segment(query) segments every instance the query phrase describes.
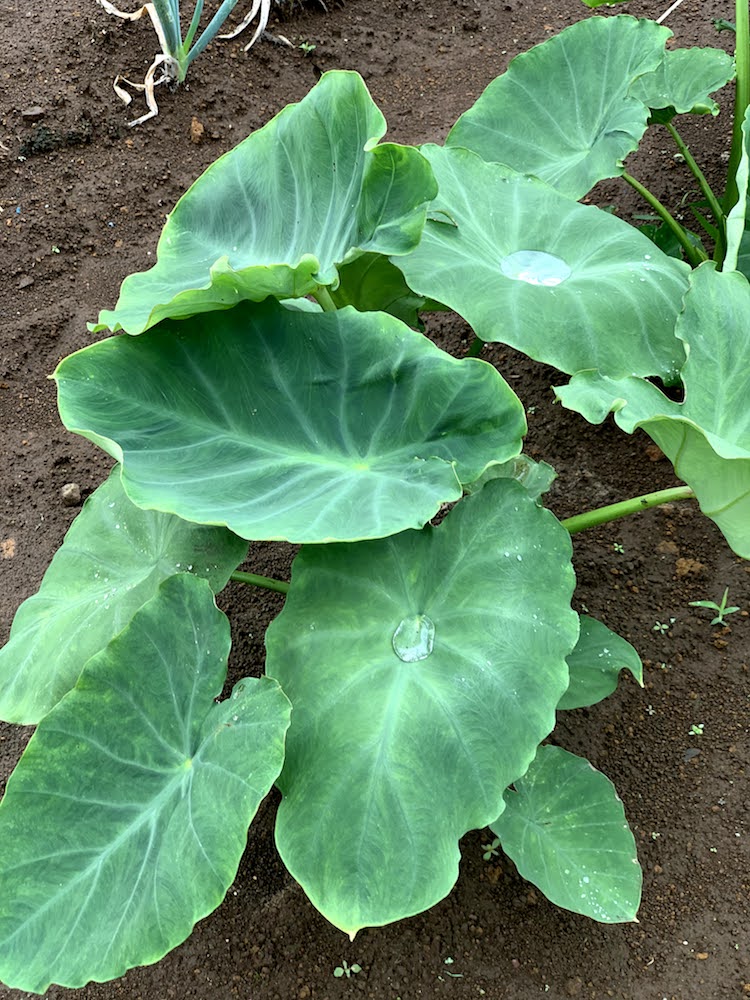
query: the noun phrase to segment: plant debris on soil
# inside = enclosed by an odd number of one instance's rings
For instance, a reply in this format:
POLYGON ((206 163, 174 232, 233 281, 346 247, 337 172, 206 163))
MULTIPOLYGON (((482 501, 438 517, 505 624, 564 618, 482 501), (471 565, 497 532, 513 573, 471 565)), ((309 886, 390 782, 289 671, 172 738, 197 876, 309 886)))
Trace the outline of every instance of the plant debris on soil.
MULTIPOLYGON (((615 695, 595 707, 562 714, 553 738, 615 780, 637 840, 645 875, 640 923, 606 926, 555 908, 501 856, 483 860, 487 830, 463 838, 461 875, 453 892, 432 910, 398 924, 361 931, 352 943, 318 914, 283 867, 274 849, 275 793, 260 807, 237 878, 219 909, 200 923, 187 941, 156 965, 132 970, 121 980, 73 991, 52 987, 49 997, 208 1000, 298 1000, 361 996, 382 1000, 440 997, 526 1000, 539 995, 600 1000, 709 1000, 750 994, 749 734, 750 696, 750 565, 734 556, 713 525, 690 503, 664 507, 575 536, 576 610, 585 608, 634 644, 645 663, 645 690, 626 677, 615 695), (741 610, 716 627, 691 601, 719 598, 726 587, 741 610)), ((454 121, 515 55, 591 12, 576 0, 540 5, 511 0, 354 0, 277 7, 268 30, 291 41, 291 48, 261 41, 245 55, 242 38, 212 44, 191 66, 184 87, 159 92, 160 115, 137 129, 111 88, 116 73, 142 77, 158 46, 146 22, 120 23, 91 0, 73 0, 61 6, 5 0, 0 6, 4 64, 0 73, 0 225, 3 237, 0 276, 0 485, 0 642, 5 642, 16 607, 34 591, 80 504, 107 475, 107 456, 60 426, 50 374, 61 358, 91 342, 86 323, 114 304, 122 278, 153 263, 159 231, 176 199, 211 162, 308 90, 326 69, 359 70, 389 122, 389 137, 403 143, 441 142, 454 121)), ((530 409, 527 452, 554 465, 559 475, 547 502, 560 517, 676 483, 671 468, 643 435, 625 436, 610 423, 595 428, 551 402, 556 373, 496 344, 484 350, 530 409)), ((263 629, 282 606, 282 596, 232 585, 220 596, 234 626, 229 681, 263 668, 263 629)), ((628 166, 676 212, 688 176, 663 130, 656 129, 628 166)), ((731 5, 714 0, 685 0, 666 20, 679 45, 732 45, 730 32, 717 33, 711 18, 732 17, 731 5)), ((682 130, 704 171, 719 184, 729 143, 731 94, 726 91, 720 119, 693 119, 682 130)), ((289 545, 252 544, 248 569, 286 579, 294 552, 289 545)), ((473 336, 456 316, 431 316, 427 331, 440 346, 460 356, 473 336)), ((591 200, 628 218, 644 209, 625 185, 613 180, 596 187, 591 200)), ((0 724, 0 792, 31 731, 0 724)), ((618 11, 657 18, 669 5, 636 0, 618 11)), ((27 996, 0 986, 0 999, 27 996)))

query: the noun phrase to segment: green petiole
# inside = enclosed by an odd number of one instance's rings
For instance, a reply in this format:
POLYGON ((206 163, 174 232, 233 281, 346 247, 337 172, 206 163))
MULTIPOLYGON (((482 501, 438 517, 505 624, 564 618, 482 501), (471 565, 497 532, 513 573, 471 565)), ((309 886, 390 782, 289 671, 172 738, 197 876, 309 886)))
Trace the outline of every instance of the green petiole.
MULTIPOLYGON (((643 495, 570 517, 560 522, 571 535, 666 503, 681 500, 692 499, 696 496, 689 486, 681 486, 666 489, 643 495)), ((237 571, 231 574, 230 579, 284 594, 288 594, 290 583, 255 574, 237 571)))
POLYGON ((643 495, 570 517, 561 521, 562 525, 572 534, 624 517, 653 508, 662 504, 680 500, 692 499, 696 496, 690 486, 681 486, 666 489, 643 495))

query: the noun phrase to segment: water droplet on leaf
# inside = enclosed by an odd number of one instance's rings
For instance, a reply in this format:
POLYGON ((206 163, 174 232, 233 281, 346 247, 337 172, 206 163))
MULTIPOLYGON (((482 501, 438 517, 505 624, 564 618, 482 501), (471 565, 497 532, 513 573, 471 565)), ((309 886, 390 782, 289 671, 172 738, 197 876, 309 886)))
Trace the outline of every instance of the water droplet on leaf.
POLYGON ((570 266, 561 258, 543 251, 522 250, 513 253, 503 258, 500 263, 500 269, 506 277, 533 285, 549 287, 557 286, 568 278, 572 272, 570 266))
POLYGON ((405 617, 398 626, 393 635, 392 642, 395 653, 404 662, 411 663, 425 659, 432 653, 435 633, 435 627, 431 619, 425 614, 416 614, 405 617))

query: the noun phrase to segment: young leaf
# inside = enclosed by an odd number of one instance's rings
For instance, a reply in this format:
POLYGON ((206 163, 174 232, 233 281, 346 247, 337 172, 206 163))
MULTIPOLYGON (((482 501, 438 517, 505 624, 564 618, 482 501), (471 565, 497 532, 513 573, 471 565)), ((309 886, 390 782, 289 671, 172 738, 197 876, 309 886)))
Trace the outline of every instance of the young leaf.
POLYGON ((520 172, 535 175, 574 200, 582 197, 600 180, 622 174, 622 159, 637 147, 647 125, 648 110, 643 103, 628 92, 637 77, 657 69, 664 55, 664 44, 673 32, 649 20, 637 20, 627 14, 607 18, 591 17, 578 22, 512 60, 506 72, 491 82, 474 106, 462 115, 450 132, 445 144, 471 149, 487 161, 503 163, 520 172))
POLYGON ((380 537, 426 523, 443 503, 461 497, 461 483, 476 479, 490 462, 507 460, 519 452, 526 422, 520 402, 493 367, 473 359, 456 360, 394 318, 381 313, 357 313, 351 306, 333 313, 301 314, 272 301, 262 304, 244 303, 232 310, 164 325, 138 338, 117 337, 94 345, 64 360, 57 371, 61 415, 66 426, 90 438, 123 463, 123 485, 137 505, 173 512, 191 521, 226 525, 243 538, 312 542, 380 537))
POLYGON ((557 521, 516 482, 497 479, 456 506, 438 527, 406 532, 377 542, 304 548, 294 564, 292 584, 284 609, 267 632, 267 672, 278 679, 293 704, 294 724, 290 732, 285 768, 278 783, 283 795, 275 836, 283 860, 312 901, 332 923, 351 934, 365 926, 381 925, 426 909, 448 894, 458 874, 458 840, 467 830, 487 825, 502 807, 502 790, 526 771, 541 738, 552 729, 554 709, 568 682, 566 659, 577 638, 577 617, 569 607, 573 584, 570 542, 557 521))
POLYGON ((218 594, 247 552, 247 543, 223 528, 194 525, 174 516, 140 509, 127 498, 121 484, 119 467, 115 467, 106 481, 86 501, 80 514, 76 517, 44 577, 39 591, 23 602, 15 616, 8 643, 0 650, 0 717, 9 722, 35 724, 73 687, 87 660, 102 649, 128 623, 137 609, 154 596, 163 579, 185 570, 207 579, 213 591, 218 594))
POLYGON ((11 987, 42 994, 52 982, 71 988, 118 977, 133 966, 155 962, 187 937, 195 923, 219 905, 236 873, 246 841, 248 824, 281 769, 290 708, 278 685, 266 678, 240 680, 227 700, 215 704, 225 678, 230 641, 228 620, 216 609, 208 583, 184 573, 170 578, 105 650, 89 661, 77 685, 41 722, 10 780, 0 810, 0 979, 11 987))
POLYGON ((686 113, 718 115, 720 107, 709 96, 727 84, 735 75, 733 59, 723 50, 712 48, 686 48, 665 51, 663 59, 655 71, 645 74, 634 81, 629 91, 630 96, 638 98, 652 111, 652 119, 662 123, 670 120, 677 114, 686 113))
POLYGON ((270 295, 279 298, 307 296, 319 285, 338 285, 338 266, 366 252, 394 255, 406 253, 418 242, 428 201, 437 193, 429 168, 416 149, 392 144, 376 145, 387 129, 385 121, 356 72, 327 72, 299 104, 287 106, 271 121, 209 167, 180 200, 170 214, 159 241, 156 265, 147 272, 130 275, 124 282, 115 310, 102 312, 93 330, 121 328, 134 335, 168 317, 178 318, 233 306, 240 298, 261 301, 270 295))
POLYGON ((427 220, 419 247, 397 262, 412 290, 437 299, 464 316, 481 340, 506 343, 534 358, 570 374, 593 367, 611 375, 659 375, 672 383, 684 361, 684 348, 674 336, 674 323, 687 287, 688 266, 661 253, 646 237, 625 222, 594 207, 580 205, 540 181, 518 174, 499 164, 489 164, 467 150, 426 146, 421 150, 432 165, 440 191, 431 209, 445 207, 457 221, 456 228, 427 220))
POLYGON ((616 423, 629 434, 642 427, 673 463, 677 476, 693 489, 704 513, 718 525, 735 553, 750 558, 750 415, 747 374, 750 351, 750 284, 740 272, 717 272, 711 261, 693 271, 683 313, 679 316, 676 334, 688 347, 689 355, 682 372, 685 391, 684 403, 673 402, 653 384, 636 378, 609 379, 592 372, 582 372, 556 392, 563 405, 578 412, 592 423, 601 423, 612 410, 616 423))
POLYGON ((337 307, 352 305, 360 311, 383 311, 398 318, 413 328, 420 328, 419 312, 425 305, 425 299, 417 295, 408 287, 400 270, 385 256, 372 254, 364 254, 339 269, 341 282, 336 291, 332 293, 332 298, 337 307))
POLYGON ((586 760, 554 746, 541 747, 527 772, 505 796, 505 810, 490 826, 500 839, 502 848, 513 860, 522 876, 533 883, 555 904, 605 923, 635 921, 640 900, 642 877, 633 836, 626 821, 622 804, 611 782, 586 760))
POLYGON ((570 675, 570 685, 558 703, 559 711, 594 705, 610 695, 616 689, 621 670, 628 669, 638 683, 643 687, 643 670, 641 660, 633 646, 596 619, 584 615, 580 616, 580 632, 577 644, 567 659, 570 675))
POLYGON ((545 461, 536 462, 523 453, 506 462, 492 465, 475 481, 464 486, 465 493, 470 494, 477 492, 493 479, 502 478, 510 478, 520 483, 536 501, 549 490, 556 477, 556 471, 545 461))

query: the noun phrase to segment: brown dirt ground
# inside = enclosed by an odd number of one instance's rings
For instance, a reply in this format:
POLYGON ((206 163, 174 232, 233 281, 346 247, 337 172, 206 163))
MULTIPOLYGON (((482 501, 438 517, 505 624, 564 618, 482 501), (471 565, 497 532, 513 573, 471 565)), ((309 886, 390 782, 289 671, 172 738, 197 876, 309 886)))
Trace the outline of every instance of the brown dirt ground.
MULTIPOLYGON (((460 880, 451 895, 427 914, 348 939, 326 923, 283 869, 273 846, 274 795, 261 806, 237 878, 222 906, 159 965, 133 970, 119 982, 74 991, 83 1000, 188 998, 198 1000, 370 997, 379 1000, 558 997, 693 1000, 747 995, 750 990, 749 922, 750 908, 748 673, 750 623, 745 610, 724 629, 710 628, 707 613, 688 607, 690 600, 719 597, 727 585, 735 603, 750 607, 750 566, 733 556, 712 524, 687 505, 656 510, 575 538, 579 601, 636 645, 646 663, 646 689, 626 680, 612 698, 591 709, 562 715, 554 739, 587 756, 616 782, 637 838, 646 881, 639 924, 604 926, 555 908, 518 877, 510 863, 482 861, 482 831, 465 837, 460 880), (351 980, 332 977, 343 960, 363 967, 351 980), (655 622, 675 621, 666 636, 654 631, 655 622), (704 736, 689 738, 690 725, 704 722, 704 736)), ((359 69, 389 121, 391 139, 412 142, 437 141, 512 56, 589 12, 574 0, 539 6, 511 0, 346 0, 345 6, 310 4, 272 29, 317 47, 310 55, 264 43, 244 56, 239 41, 214 45, 195 62, 183 90, 160 95, 161 116, 136 130, 110 87, 115 72, 142 75, 156 47, 147 23, 122 24, 88 0, 41 4, 26 0, 0 0, 3 59, 0 68, 0 246, 0 642, 5 640, 16 605, 34 591, 77 509, 64 506, 59 490, 67 482, 78 482, 85 497, 102 481, 108 462, 91 445, 61 428, 48 375, 62 357, 91 341, 84 324, 113 303, 123 277, 150 265, 166 211, 208 164, 289 102, 300 99, 326 68, 359 69)), ((592 429, 550 401, 554 373, 498 346, 484 355, 499 366, 531 410, 529 449, 559 470, 549 503, 560 516, 675 483, 668 463, 654 459, 645 437, 625 437, 610 425, 592 429)), ((262 668, 264 627, 281 606, 281 597, 231 586, 221 598, 234 626, 233 677, 262 668)), ((658 130, 628 166, 676 209, 689 178, 658 130)), ((680 44, 730 44, 711 27, 710 17, 732 17, 729 2, 686 0, 668 20, 680 44)), ((718 180, 729 129, 729 115, 691 122, 684 132, 710 177, 718 180)), ((251 569, 279 577, 288 573, 292 549, 260 543, 251 549, 251 569)), ((0 725, 0 790, 24 746, 29 730, 0 725)), ((461 353, 470 334, 454 317, 441 317, 430 329, 442 347, 461 353)), ((640 207, 618 181, 596 190, 598 204, 615 204, 624 216, 640 207)), ((668 4, 634 0, 630 13, 658 17, 668 4)), ((0 987, 0 997, 15 1000, 26 994, 0 987)))

